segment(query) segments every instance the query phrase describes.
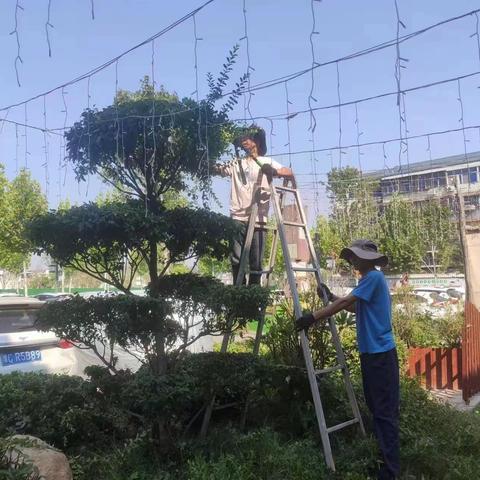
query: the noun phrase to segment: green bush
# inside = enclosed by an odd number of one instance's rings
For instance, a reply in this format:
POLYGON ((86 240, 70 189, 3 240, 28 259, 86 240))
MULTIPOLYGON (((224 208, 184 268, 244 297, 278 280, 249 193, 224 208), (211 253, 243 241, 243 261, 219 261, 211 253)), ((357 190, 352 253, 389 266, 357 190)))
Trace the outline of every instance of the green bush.
POLYGON ((440 347, 447 348, 460 346, 464 317, 463 310, 453 305, 446 309, 443 316, 437 317, 433 317, 430 313, 422 311, 418 302, 409 287, 403 287, 397 290, 393 300, 392 317, 393 328, 398 342, 402 342, 408 347, 440 347))
POLYGON ((156 282, 161 294, 158 298, 129 295, 84 298, 79 296, 60 302, 50 302, 41 309, 38 316, 37 326, 40 330, 53 331, 60 337, 89 347, 113 373, 117 373, 114 347, 121 347, 142 359, 156 374, 166 374, 173 358, 182 356, 188 347, 205 335, 218 334, 226 330, 228 324, 234 329, 245 325, 248 320, 258 316, 259 309, 266 308, 270 291, 259 286, 247 287, 237 287, 226 285, 215 279, 190 274, 166 275, 156 282))
POLYGON ((126 436, 129 418, 119 410, 91 383, 77 377, 15 372, 8 375, 0 375, 0 436, 18 433, 31 434, 61 449, 84 446, 90 444, 101 447, 109 444, 113 438, 122 439, 126 436))
MULTIPOLYGON (((62 449, 69 455, 76 479, 128 480, 273 479, 327 478, 332 479, 367 479, 375 467, 378 454, 358 379, 354 375, 354 385, 369 435, 363 439, 355 426, 330 435, 338 474, 332 477, 325 467, 309 386, 303 368, 274 365, 268 359, 246 354, 191 354, 175 363, 168 375, 158 376, 145 368, 134 374, 125 371, 113 376, 105 368, 95 367, 89 368, 90 380, 39 374, 14 374, 0 377, 0 436, 16 432, 32 434, 62 449), (198 440, 202 409, 214 393, 219 405, 234 404, 230 407, 214 412, 210 434, 205 441, 198 440), (246 431, 238 431, 246 403, 248 403, 246 431), (164 432, 155 431, 155 425, 163 425, 164 432)), ((433 401, 414 381, 402 380, 400 420, 402 480, 459 480, 476 478, 480 453, 480 418, 478 414, 461 413, 433 401)), ((334 375, 320 379, 319 385, 328 427, 347 420, 351 415, 342 380, 334 375)))
MULTIPOLYGON (((269 330, 263 335, 263 342, 267 350, 267 356, 274 363, 304 367, 305 363, 300 345, 298 333, 295 329, 295 317, 292 302, 286 301, 278 307, 272 319, 269 320, 269 330)), ((309 329, 308 337, 310 342, 310 347, 314 364, 318 368, 326 368, 336 364, 336 353, 332 343, 330 330, 326 322, 319 322, 313 327, 309 329)), ((341 312, 335 316, 335 321, 349 367, 355 371, 359 371, 359 360, 356 342, 356 336, 354 316, 347 312, 341 312)), ((317 297, 313 297, 311 292, 307 292, 302 299, 305 306, 305 310, 310 312, 321 308, 320 303, 317 297)))

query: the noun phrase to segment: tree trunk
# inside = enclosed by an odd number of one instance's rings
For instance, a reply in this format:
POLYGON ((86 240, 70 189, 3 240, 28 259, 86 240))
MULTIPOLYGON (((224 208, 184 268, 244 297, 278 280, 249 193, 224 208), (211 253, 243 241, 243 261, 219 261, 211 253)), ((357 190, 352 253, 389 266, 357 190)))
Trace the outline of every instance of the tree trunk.
MULTIPOLYGON (((158 284, 158 246, 155 239, 151 239, 148 241, 149 245, 149 252, 148 265, 150 280, 150 296, 154 298, 158 298, 160 294, 158 284)), ((165 337, 159 332, 155 332, 155 353, 156 357, 154 367, 154 371, 159 375, 165 374, 167 371, 167 360, 165 350, 165 337)), ((151 176, 147 176, 146 183, 147 214, 156 215, 158 214, 158 200, 154 194, 151 176)))

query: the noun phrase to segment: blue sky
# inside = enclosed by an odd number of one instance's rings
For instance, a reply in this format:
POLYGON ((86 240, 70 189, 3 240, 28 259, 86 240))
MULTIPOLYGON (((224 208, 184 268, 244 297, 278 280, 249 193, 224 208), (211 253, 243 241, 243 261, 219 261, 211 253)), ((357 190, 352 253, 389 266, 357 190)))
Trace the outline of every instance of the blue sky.
MULTIPOLYGON (((48 57, 45 28, 48 0, 24 0, 20 2, 24 10, 18 12, 18 28, 23 64, 19 65, 20 87, 16 83, 14 62, 17 51, 15 36, 9 34, 14 28, 15 0, 3 0, 0 5, 0 108, 41 93, 74 78, 147 38, 200 5, 202 1, 160 2, 153 0, 94 0, 95 20, 91 19, 90 0, 52 0, 50 12, 52 57, 48 57)), ((312 27, 311 0, 246 0, 248 37, 252 70, 251 83, 255 84, 309 67, 313 63, 309 38, 312 27)), ((397 25, 394 0, 325 0, 314 3, 316 26, 314 45, 316 62, 325 62, 395 38, 397 25)), ((401 45, 401 55, 409 60, 402 72, 402 87, 406 88, 480 71, 480 54, 475 36, 476 18, 471 16, 417 37, 401 45)), ((60 199, 83 202, 93 198, 104 188, 95 178, 87 184, 77 185, 70 168, 59 170, 62 154, 60 137, 28 129, 26 138, 22 129, 0 121, 0 158, 10 177, 25 164, 25 139, 28 147, 27 161, 32 173, 48 191, 49 204, 54 208, 60 199), (48 184, 45 166, 48 162, 48 184)), ((244 35, 243 0, 216 0, 196 15, 198 38, 199 95, 206 93, 205 73, 218 71, 229 48, 238 42, 241 48, 234 78, 241 75, 247 68, 246 40, 240 40, 244 35)), ((195 90, 193 21, 189 20, 155 41, 155 78, 157 83, 186 97, 195 90)), ((388 48, 374 54, 339 63, 341 101, 345 102, 395 90, 395 48, 388 48)), ((456 82, 407 94, 405 98, 409 134, 414 135, 459 127, 460 110, 456 82)), ((317 183, 332 166, 345 165, 360 165, 357 148, 314 154, 280 155, 277 159, 286 165, 291 161, 299 180, 305 202, 313 211, 326 213, 329 204, 323 190, 317 183)), ((405 28, 402 35, 479 7, 476 1, 397 0, 405 28)), ((361 143, 398 137, 399 121, 395 95, 357 105, 361 143)), ((89 98, 87 80, 66 88, 67 125, 72 124, 87 105, 101 107, 110 104, 115 92, 115 70, 113 66, 90 78, 89 98)), ((152 46, 146 45, 121 59, 118 64, 118 86, 123 89, 136 89, 140 78, 151 73, 152 46)), ((285 84, 257 92, 250 100, 252 116, 268 116, 286 112, 285 84)), ((316 112, 315 148, 335 148, 339 143, 339 109, 316 112)), ((314 106, 338 103, 336 65, 314 70, 314 106)), ((461 82, 465 126, 480 124, 478 116, 480 78, 473 77, 461 82)), ((289 122, 291 135, 290 149, 295 152, 312 149, 309 114, 298 115, 289 122)), ((433 158, 464 152, 462 132, 430 138, 433 158)), ((288 83, 291 112, 307 108, 312 76, 308 74, 288 83)), ((44 97, 47 128, 63 127, 65 116, 61 91, 44 97)), ((287 152, 287 122, 283 119, 274 121, 269 153, 278 154, 287 152)), ((356 143, 355 106, 341 108, 343 146, 356 143)), ((360 162, 364 170, 384 168, 382 145, 361 148, 360 162)), ((28 124, 44 126, 44 102, 41 98, 27 104, 28 124)), ((409 162, 428 160, 426 138, 409 141, 409 162)), ((387 166, 398 165, 398 143, 390 143, 385 146, 387 166)), ((220 180, 214 184, 225 211, 228 204, 228 183, 220 180)), ((480 131, 467 131, 467 150, 480 150, 480 131)), ((9 110, 7 119, 23 122, 26 114, 23 106, 9 110)), ((244 117, 242 101, 232 118, 244 117)), ((270 131, 270 122, 261 119, 260 124, 270 131)))

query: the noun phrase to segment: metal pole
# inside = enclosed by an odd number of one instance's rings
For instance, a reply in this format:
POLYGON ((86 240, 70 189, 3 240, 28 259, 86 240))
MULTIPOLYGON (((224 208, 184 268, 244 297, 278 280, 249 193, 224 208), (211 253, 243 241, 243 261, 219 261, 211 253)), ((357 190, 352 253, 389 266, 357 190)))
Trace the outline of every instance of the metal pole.
POLYGON ((470 300, 471 293, 472 289, 471 280, 471 275, 467 244, 466 243, 466 222, 464 202, 464 197, 462 192, 460 191, 458 177, 456 180, 456 191, 458 199, 459 209, 459 222, 458 222, 461 244, 462 251, 464 263, 465 285, 465 302, 471 301, 470 300))

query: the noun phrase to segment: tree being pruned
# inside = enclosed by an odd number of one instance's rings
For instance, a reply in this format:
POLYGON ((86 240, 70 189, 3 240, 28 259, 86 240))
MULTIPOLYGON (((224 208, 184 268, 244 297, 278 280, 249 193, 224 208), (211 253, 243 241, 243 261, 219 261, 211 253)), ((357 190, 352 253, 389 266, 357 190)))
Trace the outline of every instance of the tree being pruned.
MULTIPOLYGON (((48 252, 60 265, 74 268, 112 285, 127 294, 128 300, 118 300, 127 310, 106 308, 103 302, 70 302, 63 305, 81 312, 70 319, 57 314, 61 306, 47 306, 41 328, 55 328, 57 332, 95 349, 97 343, 112 345, 119 340, 112 325, 147 309, 148 300, 158 310, 153 321, 144 325, 149 334, 144 353, 154 371, 159 374, 165 373, 174 352, 181 353, 201 336, 219 333, 224 330, 226 318, 236 317, 235 326, 245 325, 247 315, 253 318, 258 314, 258 308, 266 303, 269 293, 264 289, 238 289, 221 285, 217 280, 189 274, 177 275, 171 273, 180 262, 194 262, 203 255, 221 261, 230 253, 230 243, 237 234, 238 227, 230 218, 207 210, 205 201, 211 196, 210 167, 223 155, 228 153, 237 128, 228 118, 228 114, 238 100, 247 77, 243 75, 232 89, 228 90, 229 79, 239 48, 235 47, 230 51, 217 80, 210 74, 207 79, 210 91, 204 100, 182 98, 161 88, 157 90, 146 76, 137 92, 119 91, 111 106, 98 110, 89 108, 66 134, 68 157, 79 180, 84 181, 88 175, 97 174, 110 186, 114 187, 121 195, 98 202, 51 212, 31 223, 28 236, 40 252, 48 252), (132 295, 131 289, 136 272, 146 263, 149 277, 148 299, 146 303, 132 295), (171 343, 170 327, 162 330, 161 325, 168 326, 170 321, 178 323, 182 328, 174 334, 175 342, 171 343), (205 207, 200 208, 192 203, 199 188, 202 193, 205 207), (97 319, 94 327, 82 320, 82 315, 97 319)), ((127 335, 135 321, 123 323, 127 335)), ((113 365, 109 359, 104 360, 105 365, 113 365)))

